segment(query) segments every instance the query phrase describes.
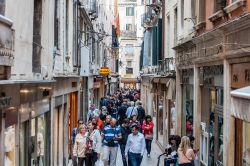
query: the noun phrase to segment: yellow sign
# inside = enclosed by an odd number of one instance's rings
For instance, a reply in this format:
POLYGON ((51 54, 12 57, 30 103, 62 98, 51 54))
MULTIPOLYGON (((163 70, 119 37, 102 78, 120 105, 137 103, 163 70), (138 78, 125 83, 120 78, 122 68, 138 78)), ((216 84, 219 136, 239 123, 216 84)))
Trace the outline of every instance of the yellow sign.
POLYGON ((101 67, 100 70, 100 75, 109 75, 110 73, 110 69, 107 67, 101 67))

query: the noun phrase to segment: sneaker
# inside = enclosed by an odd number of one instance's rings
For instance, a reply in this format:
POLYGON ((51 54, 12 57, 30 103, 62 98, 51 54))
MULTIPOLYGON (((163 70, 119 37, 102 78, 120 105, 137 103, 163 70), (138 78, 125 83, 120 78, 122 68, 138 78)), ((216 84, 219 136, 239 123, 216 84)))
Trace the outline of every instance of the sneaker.
POLYGON ((147 157, 150 158, 150 154, 147 154, 147 157))

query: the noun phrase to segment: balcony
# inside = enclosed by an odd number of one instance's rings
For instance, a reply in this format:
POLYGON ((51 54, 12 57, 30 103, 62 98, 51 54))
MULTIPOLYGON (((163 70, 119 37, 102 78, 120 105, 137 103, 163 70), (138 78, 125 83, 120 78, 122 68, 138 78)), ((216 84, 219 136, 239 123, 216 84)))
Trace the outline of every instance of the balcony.
POLYGON ((137 36, 136 31, 129 31, 123 30, 122 32, 121 30, 120 36, 124 38, 136 38, 137 36))
POLYGON ((175 73, 175 69, 174 58, 172 57, 170 58, 166 58, 162 61, 159 61, 158 70, 158 74, 163 75, 172 73, 173 74, 175 73))
POLYGON ((1 15, 0 16, 0 80, 3 79, 8 79, 10 75, 10 69, 12 65, 13 67, 14 53, 14 31, 12 28, 12 21, 5 17, 1 15))

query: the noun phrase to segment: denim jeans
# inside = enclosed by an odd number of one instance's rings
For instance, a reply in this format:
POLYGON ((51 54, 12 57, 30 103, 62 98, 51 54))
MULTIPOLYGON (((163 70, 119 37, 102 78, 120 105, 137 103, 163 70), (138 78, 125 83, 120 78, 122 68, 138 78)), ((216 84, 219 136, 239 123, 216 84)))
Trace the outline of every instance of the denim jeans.
POLYGON ((142 161, 143 155, 142 157, 140 153, 136 154, 138 153, 133 153, 129 152, 128 154, 129 166, 140 166, 140 165, 142 161))
POLYGON ((150 154, 151 150, 151 146, 152 140, 148 139, 145 139, 146 146, 147 154, 150 154))
POLYGON ((123 166, 127 166, 127 162, 125 154, 125 149, 126 145, 120 144, 121 155, 122 155, 123 166))

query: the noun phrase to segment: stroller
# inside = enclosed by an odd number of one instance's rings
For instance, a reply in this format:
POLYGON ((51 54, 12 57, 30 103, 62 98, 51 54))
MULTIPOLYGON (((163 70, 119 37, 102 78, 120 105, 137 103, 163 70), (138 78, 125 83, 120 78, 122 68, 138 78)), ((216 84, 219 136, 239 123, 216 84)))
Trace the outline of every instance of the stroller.
POLYGON ((167 145, 167 146, 164 153, 160 154, 158 157, 158 159, 157 166, 159 166, 161 156, 165 156, 164 161, 164 166, 170 165, 171 164, 175 164, 177 161, 177 150, 181 141, 181 137, 177 135, 171 135, 169 138, 169 145, 167 145))

